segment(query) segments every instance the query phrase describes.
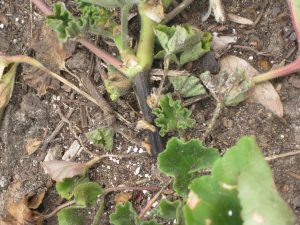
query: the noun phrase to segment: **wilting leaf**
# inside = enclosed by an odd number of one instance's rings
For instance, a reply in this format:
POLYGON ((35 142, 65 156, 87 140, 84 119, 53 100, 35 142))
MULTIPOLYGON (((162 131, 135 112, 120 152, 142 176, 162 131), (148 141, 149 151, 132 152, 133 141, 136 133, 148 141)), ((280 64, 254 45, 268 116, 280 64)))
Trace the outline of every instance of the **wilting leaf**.
MULTIPOLYGON (((271 83, 268 81, 256 85, 250 90, 249 95, 251 100, 262 105, 269 110, 280 117, 284 116, 283 115, 283 106, 279 96, 276 90, 271 83)), ((225 56, 220 62, 221 72, 225 71, 229 74, 235 73, 238 70, 243 70, 246 78, 250 78, 258 74, 258 71, 253 68, 248 62, 238 57, 234 56, 225 56)))
POLYGON ((8 62, 4 59, 0 58, 0 121, 2 117, 6 107, 8 104, 11 98, 13 92, 15 79, 17 64, 8 62))
POLYGON ((161 107, 153 109, 153 113, 158 117, 155 120, 155 122, 156 126, 161 128, 160 133, 161 136, 163 136, 167 133, 173 131, 177 129, 185 129, 193 127, 196 121, 195 120, 190 118, 191 114, 191 113, 188 109, 181 106, 181 102, 177 100, 173 100, 171 96, 172 95, 166 95, 161 98, 159 105, 161 107))
POLYGON ((61 210, 57 213, 59 225, 84 225, 86 224, 86 220, 87 214, 86 209, 82 209, 76 206, 71 206, 73 207, 68 207, 61 210))
POLYGON ((107 127, 109 128, 98 128, 85 134, 87 138, 92 144, 97 145, 107 150, 112 150, 113 144, 114 131, 113 128, 107 127))
POLYGON ((155 215, 160 217, 164 219, 171 220, 177 219, 180 216, 177 214, 180 214, 179 210, 181 209, 181 201, 177 200, 177 201, 172 202, 166 199, 162 199, 159 204, 157 208, 154 213, 155 213, 155 215))
POLYGON ((179 92, 182 96, 183 97, 191 97, 201 95, 206 93, 205 89, 201 83, 200 79, 194 76, 175 76, 173 77, 169 77, 169 79, 173 86, 175 90, 179 92))
POLYGON ((205 224, 209 221, 215 224, 230 225, 235 224, 260 225, 258 224, 271 225, 294 225, 292 212, 284 202, 276 190, 272 176, 272 173, 253 137, 244 137, 239 140, 237 144, 229 149, 222 158, 217 161, 213 167, 211 176, 205 176, 195 179, 190 186, 191 189, 187 203, 184 207, 184 212, 187 225, 205 224))
POLYGON ((138 224, 138 216, 132 206, 130 202, 126 202, 125 204, 121 205, 117 205, 114 213, 113 213, 109 216, 110 220, 110 224, 111 223, 114 225, 133 225, 138 224))
POLYGON ((73 197, 74 193, 74 188, 78 185, 84 183, 89 182, 89 179, 86 177, 75 177, 71 178, 67 178, 60 182, 56 182, 56 190, 61 197, 66 199, 69 200, 73 197))
POLYGON ((82 183, 78 185, 74 188, 74 198, 77 204, 79 205, 86 206, 94 204, 96 201, 98 196, 103 193, 103 191, 101 187, 98 183, 94 182, 89 182, 85 183, 82 183))
POLYGON ((53 160, 54 161, 49 161, 43 162, 43 167, 45 170, 53 180, 61 182, 66 178, 71 178, 79 175, 79 176, 84 174, 85 173, 87 168, 86 164, 81 163, 69 162, 65 161, 53 160))
POLYGON ((173 186, 175 191, 182 196, 186 196, 188 192, 188 186, 192 179, 196 176, 197 172, 203 169, 211 167, 214 163, 219 157, 217 149, 211 148, 207 148, 202 145, 200 141, 193 139, 187 142, 184 142, 176 138, 172 138, 168 141, 165 151, 159 154, 158 161, 158 166, 161 171, 166 174, 174 177, 174 182, 173 186))

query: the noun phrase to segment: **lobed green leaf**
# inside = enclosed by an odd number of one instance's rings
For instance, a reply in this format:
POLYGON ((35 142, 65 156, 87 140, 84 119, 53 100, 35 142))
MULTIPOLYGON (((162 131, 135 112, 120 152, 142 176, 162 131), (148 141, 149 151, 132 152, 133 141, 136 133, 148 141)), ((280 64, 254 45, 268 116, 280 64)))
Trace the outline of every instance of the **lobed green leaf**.
POLYGON ((82 183, 78 185, 74 188, 74 198, 76 202, 78 205, 87 206, 95 203, 97 199, 98 196, 103 193, 103 189, 102 188, 98 183, 94 182, 89 182, 85 183, 82 183))
POLYGON ((101 147, 107 150, 112 150, 113 146, 113 142, 114 132, 113 128, 109 127, 105 128, 98 128, 85 134, 88 140, 93 144, 101 147))
POLYGON ((57 213, 59 225, 85 225, 86 223, 87 213, 85 209, 82 209, 76 206, 71 206, 73 207, 68 207, 61 210, 57 213))
POLYGON ((179 195, 183 196, 187 196, 188 192, 188 186, 192 180, 196 177, 198 171, 203 169, 212 167, 214 163, 219 157, 217 149, 204 147, 199 140, 193 139, 187 142, 181 141, 180 139, 172 137, 168 142, 165 151, 159 154, 158 161, 158 166, 161 172, 174 177, 174 181, 173 188, 179 195))
POLYGON ((178 218, 180 213, 181 205, 182 204, 179 200, 172 202, 165 198, 161 200, 157 208, 155 209, 154 214, 155 215, 160 217, 164 219, 170 220, 174 220, 178 218))
POLYGON ((191 112, 186 108, 182 107, 180 101, 171 99, 173 98, 169 94, 162 97, 159 104, 160 107, 158 108, 153 109, 153 113, 158 117, 155 120, 155 122, 156 126, 161 128, 160 131, 160 135, 164 137, 167 132, 175 131, 177 129, 185 129, 193 127, 196 121, 195 120, 190 118, 191 116, 191 112))
POLYGON ((60 182, 56 182, 56 190, 61 197, 66 199, 69 200, 73 197, 74 193, 74 188, 78 185, 82 183, 90 182, 88 181, 90 180, 86 177, 74 177, 72 178, 67 178, 60 182))
POLYGON ((125 202, 127 203, 120 205, 122 204, 117 205, 114 213, 113 213, 109 216, 110 220, 110 224, 111 223, 114 225, 133 225, 138 224, 138 216, 133 208, 131 203, 129 202, 125 202))

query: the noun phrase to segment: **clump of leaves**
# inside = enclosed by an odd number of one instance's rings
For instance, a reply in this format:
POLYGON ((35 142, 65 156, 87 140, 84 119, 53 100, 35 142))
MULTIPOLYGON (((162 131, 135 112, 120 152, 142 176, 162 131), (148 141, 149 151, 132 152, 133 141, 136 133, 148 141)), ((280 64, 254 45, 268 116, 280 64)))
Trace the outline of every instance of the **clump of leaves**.
POLYGON ((185 129, 193 127, 196 121, 193 119, 189 117, 191 117, 191 113, 188 109, 181 106, 181 102, 178 100, 173 100, 173 99, 170 94, 163 96, 162 97, 159 103, 159 108, 157 108, 153 109, 153 113, 158 117, 155 120, 155 122, 156 126, 161 128, 160 130, 160 134, 161 136, 165 136, 165 134, 169 132, 174 131, 177 129, 185 129))
POLYGON ((107 150, 112 150, 113 146, 113 142, 114 132, 113 128, 109 127, 105 128, 98 128, 85 134, 88 140, 93 144, 97 146, 99 146, 107 150))
POLYGON ((169 77, 169 79, 172 84, 174 88, 181 96, 186 98, 201 95, 206 93, 206 91, 202 84, 200 79, 192 75, 190 76, 179 76, 169 77))
POLYGON ((163 25, 159 25, 155 27, 154 32, 162 49, 156 53, 155 58, 162 58, 167 59, 174 62, 179 65, 182 65, 188 62, 196 60, 202 56, 210 50, 211 41, 211 37, 210 33, 204 33, 194 27, 190 26, 174 26, 170 27, 163 25))

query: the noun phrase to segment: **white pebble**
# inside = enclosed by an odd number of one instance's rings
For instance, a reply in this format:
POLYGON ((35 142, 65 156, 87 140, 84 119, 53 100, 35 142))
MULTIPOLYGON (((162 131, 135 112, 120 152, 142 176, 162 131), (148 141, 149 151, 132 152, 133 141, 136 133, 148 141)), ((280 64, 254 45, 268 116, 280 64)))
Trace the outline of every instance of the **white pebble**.
POLYGON ((4 28, 4 24, 0 24, 0 29, 3 29, 4 28))
POLYGON ((140 169, 142 168, 138 167, 137 167, 134 173, 134 175, 138 175, 140 173, 140 169))

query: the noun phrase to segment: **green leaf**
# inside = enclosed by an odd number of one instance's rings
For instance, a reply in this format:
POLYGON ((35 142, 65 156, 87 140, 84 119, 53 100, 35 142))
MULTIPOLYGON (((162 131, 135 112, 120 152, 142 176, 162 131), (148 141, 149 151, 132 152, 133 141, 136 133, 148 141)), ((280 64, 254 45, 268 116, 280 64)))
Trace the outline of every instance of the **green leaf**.
POLYGON ((166 95, 161 98, 159 105, 161 107, 153 109, 153 113, 158 117, 155 120, 156 127, 157 126, 161 128, 160 133, 161 136, 163 136, 168 132, 174 131, 177 129, 185 129, 193 127, 196 121, 195 120, 190 118, 191 114, 191 112, 186 108, 182 107, 180 101, 176 100, 178 101, 172 99, 171 95, 166 95))
POLYGON ((75 206, 70 207, 66 208, 65 208, 59 211, 57 215, 58 217, 58 219, 59 225, 85 225, 86 223, 86 221, 87 213, 85 209, 81 209, 75 206))
POLYGON ((183 142, 177 138, 171 138, 168 142, 166 148, 163 152, 159 154, 158 161, 158 166, 161 172, 174 177, 174 182, 173 186, 175 191, 182 196, 186 196, 188 192, 188 186, 192 179, 196 176, 197 172, 203 169, 211 167, 214 163, 219 157, 217 149, 204 147, 199 140, 193 139, 187 142, 183 142))
POLYGON ((138 216, 133 208, 131 203, 129 202, 125 202, 127 203, 120 205, 122 204, 117 205, 114 213, 109 216, 110 220, 110 224, 111 223, 114 225, 135 225, 139 223, 138 218, 138 216))
POLYGON ((210 176, 204 176, 194 180, 190 186, 191 190, 188 197, 187 203, 184 207, 184 216, 186 225, 204 225, 208 224, 215 225, 243 225, 240 215, 241 208, 237 196, 237 190, 232 188, 232 190, 223 188, 219 184, 217 180, 210 176))
POLYGON ((177 200, 177 201, 172 202, 166 199, 162 199, 159 204, 154 213, 155 215, 168 220, 173 220, 178 218, 180 213, 179 211, 181 208, 181 201, 177 200))
POLYGON ((125 5, 131 6, 135 4, 139 3, 140 0, 83 0, 81 1, 97 5, 108 8, 115 8, 119 7, 120 8, 124 6, 125 5))
POLYGON ((276 190, 272 176, 272 173, 253 137, 244 137, 239 140, 237 144, 229 149, 222 158, 215 162, 212 171, 212 175, 198 178, 193 181, 189 189, 191 189, 187 203, 184 207, 184 214, 187 225, 205 225, 209 220, 211 224, 220 225, 233 225, 231 224, 256 225, 262 224, 267 225, 292 225, 294 220, 293 214, 276 190))
POLYGON ((72 178, 67 178, 65 179, 61 182, 56 182, 56 190, 61 197, 66 199, 69 200, 73 197, 74 193, 74 188, 78 185, 82 183, 89 182, 89 179, 86 177, 74 177, 72 178))
POLYGON ((261 224, 268 225, 291 225, 295 223, 293 214, 291 210, 278 193, 274 184, 272 172, 268 164, 264 159, 264 157, 256 143, 254 138, 243 138, 236 144, 240 148, 239 157, 247 157, 247 163, 245 164, 238 177, 238 193, 242 208, 242 217, 244 221, 244 225, 257 225, 261 224), (248 152, 244 155, 242 151, 248 152))
POLYGON ((98 128, 85 134, 88 140, 93 144, 101 147, 107 150, 112 150, 113 144, 114 131, 113 128, 109 127, 107 128, 98 128))
POLYGON ((197 60, 198 59, 204 55, 206 53, 210 51, 210 49, 211 41, 212 37, 210 33, 206 32, 203 37, 201 41, 195 45, 188 49, 183 52, 180 56, 180 65, 183 65, 188 62, 197 60))
POLYGON ((70 38, 76 37, 76 36, 80 34, 81 29, 81 25, 78 20, 74 17, 72 15, 66 8, 64 3, 60 2, 53 4, 53 11, 52 15, 48 16, 47 17, 47 25, 53 29, 57 34, 60 41, 65 42, 70 38))
POLYGON ((88 182, 86 183, 82 183, 75 187, 74 192, 74 198, 77 204, 84 206, 87 206, 95 203, 97 199, 98 196, 103 193, 103 190, 99 184, 95 182, 88 182))
POLYGON ((205 89, 201 83, 200 79, 194 76, 176 76, 174 77, 169 77, 169 79, 173 86, 175 90, 179 92, 180 93, 182 97, 191 97, 201 95, 206 93, 205 89))

